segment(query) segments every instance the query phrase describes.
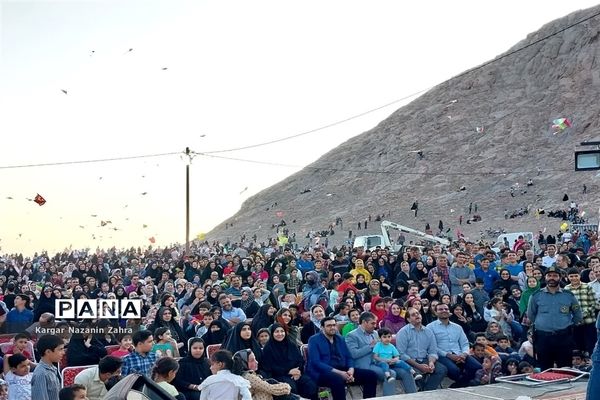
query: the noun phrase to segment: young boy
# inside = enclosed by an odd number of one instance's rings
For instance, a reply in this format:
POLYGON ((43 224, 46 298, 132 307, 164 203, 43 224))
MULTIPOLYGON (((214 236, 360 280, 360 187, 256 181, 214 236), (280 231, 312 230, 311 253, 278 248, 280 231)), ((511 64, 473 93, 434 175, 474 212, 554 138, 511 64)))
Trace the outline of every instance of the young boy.
POLYGON ((411 372, 414 376, 415 380, 421 379, 422 375, 416 373, 414 369, 404 361, 400 360, 400 356, 396 347, 391 344, 392 336, 391 331, 385 328, 381 328, 378 332, 380 339, 380 341, 376 343, 372 351, 374 360, 376 365, 383 369, 386 378, 388 382, 393 382, 395 379, 395 372, 389 368, 400 368, 411 372))
POLYGON ((155 352, 158 358, 165 357, 178 357, 177 345, 172 342, 174 342, 171 336, 171 333, 169 329, 164 327, 160 327, 162 328, 157 328, 154 332, 154 336, 158 341, 152 346, 152 352, 155 352))
POLYGON ((208 328, 213 321, 214 320, 214 316, 212 312, 206 311, 203 315, 203 319, 201 324, 198 324, 198 326, 196 330, 196 336, 198 337, 202 337, 208 330, 208 328))
POLYGON ((59 395, 59 400, 88 400, 87 395, 87 390, 85 386, 77 384, 72 385, 64 388, 60 390, 59 395))
POLYGON ((498 357, 493 357, 486 355, 482 364, 483 368, 476 371, 475 376, 473 383, 477 385, 483 385, 495 383, 497 377, 502 376, 502 365, 498 357))
POLYGON ((432 283, 436 285, 438 288, 440 295, 440 296, 446 294, 450 295, 450 291, 448 287, 444 282, 442 273, 434 270, 433 275, 433 281, 432 283))
POLYGON ((8 360, 8 364, 10 371, 5 374, 5 379, 8 384, 9 390, 8 400, 31 400, 32 396, 31 387, 32 374, 30 371, 30 361, 22 354, 13 354, 8 360))
POLYGON ((19 333, 14 336, 13 341, 13 345, 6 350, 4 358, 4 373, 7 373, 10 369, 8 363, 8 359, 14 354, 22 354, 28 359, 34 359, 27 349, 28 342, 31 338, 25 333, 19 333))
MULTIPOLYGON (((476 333, 475 336, 475 344, 480 344, 484 346, 484 350, 487 355, 494 356, 498 356, 497 352, 493 347, 489 345, 488 341, 485 335, 486 334, 482 332, 480 333, 476 333)), ((479 360, 482 361, 484 360, 479 360)))
POLYGON ((513 354, 517 354, 515 353, 517 352, 510 347, 510 342, 507 336, 503 335, 502 335, 497 338, 497 344, 495 348, 496 352, 499 354, 503 361, 513 354))
POLYGON ((129 355, 133 347, 132 344, 132 335, 128 333, 123 333, 118 336, 118 340, 120 345, 119 349, 110 354, 110 355, 121 358, 129 355))
POLYGON ((41 358, 32 375, 32 393, 36 393, 36 400, 45 400, 56 399, 61 387, 60 376, 57 367, 53 364, 60 362, 65 353, 63 340, 59 336, 53 335, 43 335, 38 339, 37 346, 38 352, 41 358))

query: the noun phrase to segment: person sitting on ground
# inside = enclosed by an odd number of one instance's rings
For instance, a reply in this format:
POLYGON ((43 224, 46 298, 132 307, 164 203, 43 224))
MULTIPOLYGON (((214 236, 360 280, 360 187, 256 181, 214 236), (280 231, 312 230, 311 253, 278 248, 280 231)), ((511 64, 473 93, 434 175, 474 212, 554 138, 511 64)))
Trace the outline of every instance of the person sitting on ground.
POLYGON ((476 371, 474 379, 470 382, 474 385, 483 385, 496 383, 496 378, 502 376, 502 364, 499 358, 488 355, 487 354, 484 358, 482 365, 482 368, 476 371))

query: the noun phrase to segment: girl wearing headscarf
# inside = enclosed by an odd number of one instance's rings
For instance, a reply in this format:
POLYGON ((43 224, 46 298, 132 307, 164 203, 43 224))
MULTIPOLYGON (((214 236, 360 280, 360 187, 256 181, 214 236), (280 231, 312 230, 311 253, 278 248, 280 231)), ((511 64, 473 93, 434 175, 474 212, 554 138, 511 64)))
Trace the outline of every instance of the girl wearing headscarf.
POLYGON ((354 284, 356 281, 356 277, 358 274, 362 274, 365 278, 366 281, 370 281, 372 278, 371 273, 366 269, 365 268, 364 263, 362 259, 357 259, 354 263, 355 268, 350 271, 350 273, 353 277, 354 284))
POLYGON ((310 337, 320 332, 321 328, 320 322, 325 316, 325 312, 323 307, 319 305, 314 305, 310 310, 310 320, 302 327, 301 332, 301 339, 302 343, 307 344, 310 337))
POLYGON ((528 277, 526 282, 527 286, 523 292, 520 299, 519 304, 519 310, 522 315, 526 315, 529 300, 531 296, 535 293, 540 290, 540 283, 534 276, 528 277))
POLYGON ((275 322, 270 329, 270 338, 263 351, 260 370, 265 376, 290 385, 292 393, 297 394, 304 398, 317 399, 317 392, 318 388, 314 381, 307 375, 303 374, 304 368, 304 361, 303 357, 295 343, 291 342, 288 338, 284 327, 275 322))
POLYGON ((379 280, 375 279, 371 279, 369 282, 368 287, 364 294, 364 302, 371 302, 374 297, 379 296, 380 296, 380 291, 381 283, 379 280))
POLYGON ((206 357, 204 341, 200 338, 192 338, 190 342, 188 355, 179 360, 179 369, 172 383, 180 393, 184 393, 186 400, 200 400, 200 392, 197 387, 211 374, 209 363, 206 357))
POLYGON ((147 329, 153 332, 157 329, 161 327, 167 328, 170 332, 173 340, 177 343, 180 353, 185 356, 186 350, 185 346, 187 341, 187 338, 180 325, 175 321, 171 307, 165 306, 160 307, 156 315, 156 319, 147 329))
POLYGON ((370 312, 374 314, 377 318, 378 323, 382 321, 383 321, 384 318, 386 314, 385 305, 384 299, 378 296, 377 296, 372 299, 370 312))
POLYGON ((252 331, 257 333, 260 329, 269 327, 273 323, 275 319, 274 315, 276 311, 275 307, 269 304, 263 304, 258 311, 252 321, 252 331))
POLYGON ((261 376, 256 373, 258 366, 258 361, 256 360, 256 356, 251 349, 243 349, 235 353, 233 357, 233 367, 232 372, 241 376, 250 382, 250 390, 253 400, 272 400, 274 396, 282 396, 289 395, 291 391, 290 385, 286 383, 270 383, 264 380, 261 376))
POLYGON ((217 344, 223 344, 228 330, 225 326, 223 322, 217 319, 212 322, 209 327, 207 331, 202 337, 206 346, 217 344))
POLYGON ((504 268, 499 271, 500 279, 494 281, 493 290, 502 290, 503 294, 503 299, 506 300, 511 293, 511 286, 516 283, 512 280, 511 275, 509 269, 504 268))
POLYGON ((402 307, 397 303, 392 303, 389 308, 383 320, 382 327, 391 330, 392 334, 396 334, 400 329, 406 325, 406 320, 401 315, 402 311, 402 307))
POLYGON ((239 322, 234 328, 230 330, 223 345, 223 349, 229 350, 230 352, 235 353, 240 350, 247 349, 251 349, 254 353, 256 357, 260 358, 261 354, 261 347, 253 334, 250 322, 239 322))

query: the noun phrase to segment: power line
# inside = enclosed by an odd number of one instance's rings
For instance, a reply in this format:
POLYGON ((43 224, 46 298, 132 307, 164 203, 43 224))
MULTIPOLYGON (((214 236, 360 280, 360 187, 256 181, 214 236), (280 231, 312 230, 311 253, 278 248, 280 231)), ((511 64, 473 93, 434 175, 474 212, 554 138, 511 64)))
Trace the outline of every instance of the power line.
MULTIPOLYGON (((330 167, 326 166, 321 167, 315 166, 306 166, 286 164, 255 160, 246 159, 234 157, 221 156, 200 152, 196 152, 193 154, 206 157, 233 161, 244 162, 262 165, 275 166, 279 167, 307 169, 317 171, 340 172, 346 172, 366 174, 400 175, 409 176, 476 176, 495 175, 524 174, 530 174, 535 171, 499 171, 495 168, 489 171, 475 172, 404 172, 393 170, 362 170, 330 167)), ((536 170, 535 173, 542 172, 571 172, 571 170, 551 169, 546 170, 536 170)))
POLYGON ((0 166, 0 169, 9 169, 26 168, 37 167, 56 166, 65 165, 82 164, 95 163, 116 161, 120 161, 136 159, 150 158, 167 156, 171 155, 182 154, 182 152, 172 152, 168 153, 150 154, 133 156, 117 157, 99 159, 85 160, 66 161, 60 162, 54 162, 33 164, 11 165, 0 166))
MULTIPOLYGON (((383 105, 352 116, 329 124, 296 134, 265 142, 233 148, 218 150, 204 152, 203 154, 215 154, 242 150, 260 147, 289 140, 323 130, 356 119, 415 96, 427 91, 433 88, 437 85, 434 85, 383 105)), ((572 28, 578 25, 588 21, 600 15, 600 12, 597 12, 572 24, 521 47, 459 74, 445 81, 438 84, 438 85, 450 80, 460 78, 468 74, 472 73, 524 50, 572 28)))
POLYGON ((361 117, 382 109, 420 94, 431 89, 431 87, 413 93, 409 95, 369 110, 326 125, 296 134, 278 139, 260 143, 234 148, 204 152, 204 154, 214 154, 249 149, 277 143, 313 133, 322 130, 330 128, 361 117))

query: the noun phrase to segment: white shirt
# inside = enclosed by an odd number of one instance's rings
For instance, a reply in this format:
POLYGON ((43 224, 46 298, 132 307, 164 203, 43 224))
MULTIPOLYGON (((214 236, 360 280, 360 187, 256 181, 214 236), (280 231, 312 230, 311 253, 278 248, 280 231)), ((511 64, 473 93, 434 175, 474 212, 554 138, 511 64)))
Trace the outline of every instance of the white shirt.
POLYGON ((107 392, 104 382, 100 381, 98 367, 88 368, 84 370, 77 374, 74 380, 75 384, 80 384, 86 387, 87 391, 87 397, 91 400, 99 400, 103 399, 107 392))
POLYGON ((595 279, 588 284, 593 289, 597 304, 598 303, 600 303, 600 283, 599 279, 595 279))
POLYGON ((11 370, 5 376, 5 380, 8 385, 8 400, 31 400, 32 396, 31 387, 32 373, 22 376, 15 375, 11 370))
POLYGON ((547 268, 551 266, 556 262, 556 254, 554 257, 546 256, 543 257, 542 261, 542 265, 547 268))
POLYGON ((240 395, 242 400, 253 400, 249 388, 250 388, 250 384, 247 380, 240 376, 232 373, 228 370, 219 370, 216 375, 212 375, 207 378, 201 383, 199 388, 201 392, 200 400, 211 400, 215 399, 224 400, 238 400, 240 395))

